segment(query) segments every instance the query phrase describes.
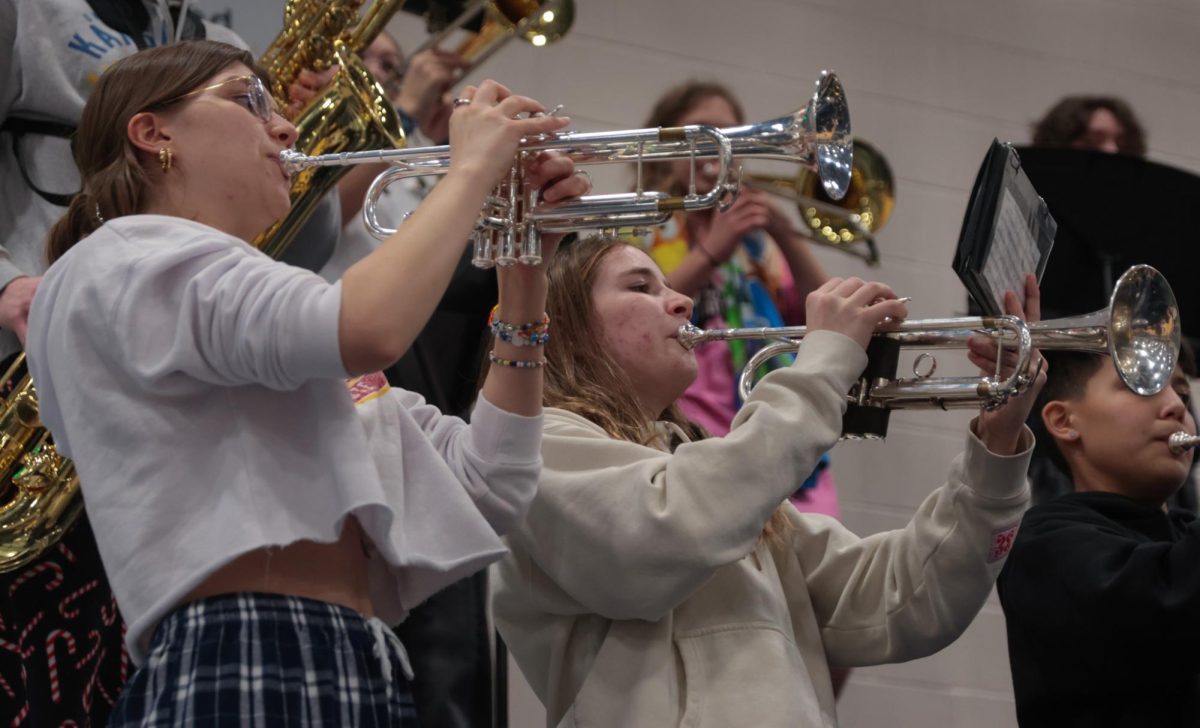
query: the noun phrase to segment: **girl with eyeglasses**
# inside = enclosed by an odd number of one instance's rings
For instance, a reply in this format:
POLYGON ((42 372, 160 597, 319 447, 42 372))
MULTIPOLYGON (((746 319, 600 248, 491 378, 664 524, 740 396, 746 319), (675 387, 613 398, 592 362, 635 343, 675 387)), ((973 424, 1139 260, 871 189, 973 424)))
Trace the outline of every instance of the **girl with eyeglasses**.
MULTIPOLYGON (((114 710, 111 725, 411 725, 413 720, 405 650, 386 627, 431 592, 496 558, 502 549, 496 537, 519 518, 533 492, 539 461, 545 274, 540 268, 517 266, 501 272, 491 369, 469 426, 386 384, 376 372, 402 355, 438 301, 489 191, 510 165, 521 137, 563 128, 563 118, 529 116, 543 107, 490 81, 467 90, 451 121, 451 170, 401 230, 331 286, 314 274, 273 261, 248 243, 288 210, 290 182, 278 155, 295 141, 295 128, 276 113, 249 54, 221 43, 198 41, 140 53, 110 66, 84 108, 75 148, 84 187, 49 236, 50 267, 36 294, 30 314, 29 357, 44 420, 64 454, 75 460, 106 570, 129 629, 126 642, 138 668, 114 710)), ((579 194, 588 187, 565 158, 542 155, 528 171, 550 202, 579 194)))

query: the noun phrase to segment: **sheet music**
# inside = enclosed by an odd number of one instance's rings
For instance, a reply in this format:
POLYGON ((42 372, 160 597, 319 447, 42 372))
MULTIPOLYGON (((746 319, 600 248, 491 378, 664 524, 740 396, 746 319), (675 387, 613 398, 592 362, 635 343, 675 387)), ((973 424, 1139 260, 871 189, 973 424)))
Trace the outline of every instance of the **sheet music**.
POLYGON ((1023 303, 1024 281, 1026 274, 1038 273, 1038 264, 1042 253, 1040 249, 1036 230, 1031 228, 1037 225, 1027 219, 1020 205, 1009 189, 1005 188, 1002 192, 991 246, 982 271, 995 302, 997 311, 1004 312, 1004 291, 1013 290, 1023 303))

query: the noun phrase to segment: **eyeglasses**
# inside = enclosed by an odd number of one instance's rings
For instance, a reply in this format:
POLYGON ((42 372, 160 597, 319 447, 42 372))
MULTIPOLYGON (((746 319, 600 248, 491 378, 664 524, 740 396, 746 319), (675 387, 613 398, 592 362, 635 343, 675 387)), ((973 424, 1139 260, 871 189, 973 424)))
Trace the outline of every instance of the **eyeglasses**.
POLYGON ((223 87, 236 82, 245 84, 245 92, 233 96, 232 100, 241 105, 265 123, 270 121, 276 112, 274 103, 261 79, 255 75, 245 75, 229 78, 212 85, 197 89, 156 105, 161 108, 198 94, 223 87))

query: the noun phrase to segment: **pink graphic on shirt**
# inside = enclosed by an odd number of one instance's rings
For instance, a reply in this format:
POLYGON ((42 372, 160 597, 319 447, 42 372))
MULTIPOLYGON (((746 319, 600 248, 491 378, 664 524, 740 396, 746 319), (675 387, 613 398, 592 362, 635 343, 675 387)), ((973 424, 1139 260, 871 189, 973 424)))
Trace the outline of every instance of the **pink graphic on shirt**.
POLYGON ((388 390, 389 386, 385 376, 381 371, 368 374, 353 378, 347 381, 347 386, 356 405, 361 404, 382 394, 388 390))
POLYGON ((993 563, 1006 557, 1011 549, 1019 528, 1019 524, 997 532, 993 534, 990 551, 987 559, 987 563, 993 563))

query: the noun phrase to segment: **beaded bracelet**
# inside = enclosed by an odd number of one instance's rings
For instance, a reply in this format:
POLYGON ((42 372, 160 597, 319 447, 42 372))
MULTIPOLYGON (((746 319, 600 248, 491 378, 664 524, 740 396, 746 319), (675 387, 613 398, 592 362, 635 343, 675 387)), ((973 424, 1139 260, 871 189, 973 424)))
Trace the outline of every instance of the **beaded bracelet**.
POLYGON ((550 338, 549 331, 549 316, 544 314, 543 321, 518 325, 506 323, 497 318, 499 307, 498 303, 492 310, 488 321, 488 325, 493 335, 501 340, 516 346, 540 346, 546 344, 550 338))
POLYGON ((545 364, 545 360, 514 360, 501 358, 493 351, 489 353, 489 361, 492 363, 502 367, 508 367, 522 369, 542 368, 545 364))

